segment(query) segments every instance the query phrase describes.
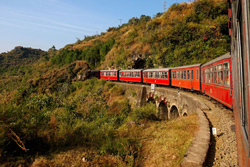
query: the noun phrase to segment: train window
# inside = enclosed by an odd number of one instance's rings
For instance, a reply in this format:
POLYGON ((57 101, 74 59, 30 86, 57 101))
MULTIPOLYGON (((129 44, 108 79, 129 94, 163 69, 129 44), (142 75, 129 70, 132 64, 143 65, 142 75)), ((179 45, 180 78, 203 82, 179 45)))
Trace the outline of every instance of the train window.
POLYGON ((223 64, 224 76, 224 85, 229 87, 230 86, 230 82, 229 77, 230 79, 229 70, 229 63, 228 62, 223 64))
POLYGON ((153 77, 153 73, 151 72, 149 72, 149 74, 148 78, 152 78, 153 77))
POLYGON ((214 75, 212 76, 214 77, 213 80, 216 85, 217 83, 217 66, 212 67, 214 68, 213 71, 214 75))
POLYGON ((180 71, 177 71, 177 79, 180 79, 180 71))
POLYGON ((193 75, 194 71, 192 69, 191 71, 191 80, 193 80, 193 75))
POLYGON ((173 71, 172 76, 174 78, 176 78, 176 71, 173 71))
POLYGON ((114 72, 114 76, 117 76, 117 74, 118 73, 114 72))
POLYGON ((159 72, 155 72, 155 78, 159 78, 159 72))
POLYGON ((196 69, 196 80, 199 80, 199 69, 196 69))
POLYGON ((132 71, 131 73, 130 71, 130 76, 133 77, 134 76, 132 71))
POLYGON ((160 72, 159 75, 160 78, 163 79, 165 78, 164 72, 160 72))
POLYGON ((187 70, 187 79, 190 80, 190 70, 187 70))
POLYGON ((218 65, 218 84, 221 84, 222 86, 223 82, 223 77, 222 64, 218 65))
POLYGON ((180 74, 182 80, 183 78, 183 71, 180 71, 180 74))
POLYGON ((209 83, 209 72, 207 68, 205 70, 205 83, 209 83))
MULTIPOLYGON (((235 99, 237 107, 239 110, 241 122, 242 130, 244 134, 244 137, 247 142, 246 143, 250 142, 249 141, 249 117, 248 106, 249 100, 247 96, 247 80, 248 76, 246 75, 247 73, 247 64, 245 63, 247 60, 247 53, 244 52, 247 50, 243 49, 246 47, 247 43, 246 44, 244 38, 246 34, 244 32, 244 25, 243 27, 244 22, 242 18, 242 14, 241 7, 239 7, 239 10, 237 18, 236 33, 236 37, 237 41, 235 45, 236 49, 236 55, 235 59, 236 59, 234 71, 236 75, 233 80, 234 80, 234 87, 237 89, 234 89, 234 96, 238 97, 236 98, 235 99)), ((241 3, 238 4, 243 6, 241 3)))
POLYGON ((168 79, 168 72, 165 72, 165 78, 168 79))
POLYGON ((160 72, 159 75, 160 78, 163 79, 164 79, 165 75, 164 77, 164 72, 160 72))
POLYGON ((155 72, 152 72, 152 78, 155 78, 155 72))
POLYGON ((210 80, 209 78, 211 84, 212 82, 213 84, 213 67, 211 67, 210 70, 210 80))
POLYGON ((184 79, 186 79, 186 70, 184 70, 183 80, 184 79))
POLYGON ((208 68, 207 71, 207 83, 210 83, 210 73, 208 68))

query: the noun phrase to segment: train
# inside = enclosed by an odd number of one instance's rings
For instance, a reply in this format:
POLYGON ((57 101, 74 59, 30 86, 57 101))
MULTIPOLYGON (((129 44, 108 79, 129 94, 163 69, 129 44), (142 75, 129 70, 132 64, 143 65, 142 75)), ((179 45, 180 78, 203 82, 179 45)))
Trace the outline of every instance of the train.
POLYGON ((233 103, 233 108, 235 123, 236 138, 237 144, 237 149, 239 166, 250 166, 250 142, 249 138, 250 130, 249 132, 250 126, 250 0, 228 0, 229 6, 228 12, 229 20, 228 24, 229 28, 229 35, 231 38, 231 52, 230 50, 231 57, 232 69, 233 73, 232 74, 233 103))
POLYGON ((233 108, 232 99, 233 92, 232 86, 231 57, 230 53, 228 53, 204 64, 196 64, 171 68, 140 69, 114 70, 100 70, 100 79, 104 79, 110 81, 129 82, 134 83, 149 84, 162 85, 171 87, 175 87, 187 90, 200 92, 218 101, 227 107, 231 109, 233 108))

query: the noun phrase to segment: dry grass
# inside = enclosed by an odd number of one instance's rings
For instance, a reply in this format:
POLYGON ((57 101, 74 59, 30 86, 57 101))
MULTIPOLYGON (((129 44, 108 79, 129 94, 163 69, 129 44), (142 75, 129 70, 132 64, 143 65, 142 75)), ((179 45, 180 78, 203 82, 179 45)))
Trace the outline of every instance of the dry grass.
POLYGON ((106 155, 100 156, 98 152, 91 150, 93 149, 85 148, 80 148, 80 147, 75 149, 64 151, 60 152, 62 153, 51 155, 51 158, 42 156, 36 158, 34 162, 32 163, 31 167, 42 167, 47 166, 54 167, 59 166, 66 167, 70 166, 79 167, 92 167, 113 166, 126 166, 124 162, 122 162, 122 159, 118 157, 110 155, 106 155))
MULTIPOLYGON (((133 166, 158 167, 175 167, 179 166, 183 159, 186 151, 190 145, 198 129, 198 120, 197 115, 194 114, 189 116, 179 118, 175 120, 167 121, 160 121, 144 122, 145 124, 138 125, 131 127, 125 125, 120 128, 117 135, 120 137, 126 137, 138 139, 142 143, 142 147, 141 151, 138 155, 140 156, 135 159, 133 166)), ((105 154, 107 155, 99 155, 95 149, 83 147, 78 147, 67 151, 63 151, 58 154, 56 154, 46 157, 41 156, 36 158, 32 165, 33 166, 128 166, 121 157, 105 154), (87 159, 83 162, 83 158, 87 159)))
POLYGON ((151 53, 151 48, 150 44, 146 43, 143 47, 142 49, 142 53, 144 53, 144 54, 148 52, 149 53, 151 53))
POLYGON ((164 121, 150 124, 147 128, 143 129, 139 134, 142 139, 142 160, 141 166, 148 166, 152 167, 156 166, 161 166, 174 167, 179 166, 183 159, 186 151, 190 145, 193 139, 198 128, 198 119, 196 115, 190 115, 192 116, 184 117, 170 121, 164 121))

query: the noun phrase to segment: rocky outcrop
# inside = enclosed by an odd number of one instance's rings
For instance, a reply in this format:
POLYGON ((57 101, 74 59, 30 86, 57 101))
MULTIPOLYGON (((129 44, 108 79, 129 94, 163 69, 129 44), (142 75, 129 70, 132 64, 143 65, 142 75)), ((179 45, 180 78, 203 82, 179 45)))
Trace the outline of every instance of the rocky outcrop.
POLYGON ((60 69, 51 71, 43 76, 38 78, 34 79, 28 81, 29 86, 35 87, 37 88, 39 92, 43 93, 46 91, 53 92, 57 90, 61 85, 62 84, 67 83, 71 83, 77 81, 83 81, 89 78, 91 73, 91 70, 88 64, 84 61, 76 61, 72 63, 65 68, 60 69))

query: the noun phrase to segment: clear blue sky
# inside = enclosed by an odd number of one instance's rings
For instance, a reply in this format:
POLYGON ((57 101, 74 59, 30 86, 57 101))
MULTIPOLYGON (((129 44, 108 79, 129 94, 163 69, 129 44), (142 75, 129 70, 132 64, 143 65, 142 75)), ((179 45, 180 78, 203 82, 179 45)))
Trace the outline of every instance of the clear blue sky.
POLYGON ((2 0, 0 2, 0 53, 10 51, 16 46, 22 46, 26 47, 39 48, 46 51, 54 45, 58 50, 68 44, 75 43, 78 38, 82 40, 85 36, 89 36, 105 32, 110 27, 117 27, 120 23, 120 19, 122 19, 122 23, 127 23, 130 18, 145 15, 153 16, 159 12, 163 12, 163 7, 164 1, 166 1, 166 8, 170 7, 173 3, 180 3, 188 0, 2 0))

